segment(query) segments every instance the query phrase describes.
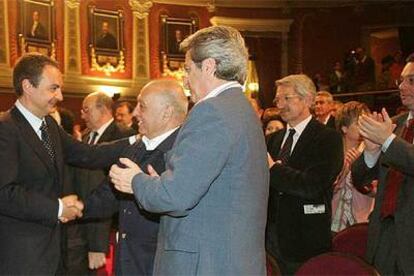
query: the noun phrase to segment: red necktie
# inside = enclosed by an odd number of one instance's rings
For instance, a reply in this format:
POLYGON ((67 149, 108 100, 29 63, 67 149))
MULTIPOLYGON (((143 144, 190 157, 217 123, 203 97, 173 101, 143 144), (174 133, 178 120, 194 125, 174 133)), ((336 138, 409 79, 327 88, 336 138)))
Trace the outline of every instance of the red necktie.
MULTIPOLYGON (((393 216, 395 212, 396 208, 399 191, 402 183, 404 179, 404 175, 399 171, 393 168, 391 168, 388 173, 386 185, 382 204, 381 209, 381 218, 385 218, 389 216, 393 216)), ((413 129, 414 127, 414 119, 410 119, 408 122, 408 126, 404 127, 401 137, 409 143, 411 144, 413 143, 414 133, 413 129)))

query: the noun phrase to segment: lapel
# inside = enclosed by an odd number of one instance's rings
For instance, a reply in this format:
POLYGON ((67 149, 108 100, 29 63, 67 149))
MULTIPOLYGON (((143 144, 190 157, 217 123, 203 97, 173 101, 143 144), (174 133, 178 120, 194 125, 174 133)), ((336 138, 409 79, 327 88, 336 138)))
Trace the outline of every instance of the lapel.
POLYGON ((293 160, 295 159, 297 155, 301 155, 305 152, 307 147, 313 146, 308 144, 312 142, 312 139, 309 138, 313 136, 313 134, 319 123, 316 119, 312 118, 300 136, 294 148, 290 158, 289 160, 293 160))
POLYGON ((115 130, 115 121, 113 121, 105 130, 99 138, 96 143, 108 142, 109 141, 113 140, 113 133, 115 130))
POLYGON ((394 122, 398 125, 397 126, 394 132, 398 137, 401 137, 402 135, 403 130, 408 117, 408 113, 407 113, 405 114, 404 114, 395 118, 394 122))
MULTIPOLYGON (((35 132, 30 124, 16 107, 13 107, 11 111, 11 115, 22 134, 21 136, 23 141, 26 142, 38 157, 41 163, 43 163, 50 173, 53 176, 55 171, 54 166, 42 142, 35 132)), ((54 144, 55 142, 54 135, 51 134, 54 144)))

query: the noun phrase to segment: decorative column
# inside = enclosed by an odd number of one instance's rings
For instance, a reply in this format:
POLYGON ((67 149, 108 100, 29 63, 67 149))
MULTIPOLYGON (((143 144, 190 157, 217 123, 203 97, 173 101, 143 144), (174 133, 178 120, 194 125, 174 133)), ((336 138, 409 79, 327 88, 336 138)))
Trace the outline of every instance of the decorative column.
POLYGON ((146 0, 129 0, 129 4, 133 12, 133 54, 132 52, 133 60, 132 67, 133 81, 133 87, 140 87, 144 85, 149 79, 149 38, 148 15, 150 10, 153 5, 152 1, 146 0))
POLYGON ((81 70, 80 37, 80 0, 65 0, 64 13, 64 35, 65 39, 64 48, 64 65, 65 81, 72 82, 77 82, 79 77, 81 76, 81 70))
POLYGON ((288 74, 288 31, 283 31, 282 34, 281 56, 281 76, 287 76, 288 74))
POLYGON ((7 2, 10 0, 0 0, 0 83, 8 86, 12 86, 11 75, 12 75, 10 65, 9 37, 8 26, 8 17, 7 10, 8 12, 7 2))

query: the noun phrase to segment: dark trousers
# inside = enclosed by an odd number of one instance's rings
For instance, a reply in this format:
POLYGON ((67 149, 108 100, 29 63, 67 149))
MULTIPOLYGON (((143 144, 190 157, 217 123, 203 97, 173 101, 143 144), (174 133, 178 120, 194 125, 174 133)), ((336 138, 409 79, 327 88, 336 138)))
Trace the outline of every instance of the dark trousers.
POLYGON ((395 225, 394 219, 392 217, 384 218, 381 223, 380 236, 377 248, 374 255, 373 264, 380 274, 381 275, 403 275, 402 271, 400 267, 397 255, 395 225))

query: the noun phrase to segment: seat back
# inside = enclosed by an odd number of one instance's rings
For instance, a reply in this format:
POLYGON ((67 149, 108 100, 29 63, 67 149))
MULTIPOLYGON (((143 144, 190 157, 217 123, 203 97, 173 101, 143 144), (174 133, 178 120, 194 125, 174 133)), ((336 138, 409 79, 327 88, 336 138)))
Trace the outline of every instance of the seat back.
POLYGON ((365 260, 365 255, 367 246, 368 230, 368 223, 359 223, 351 226, 339 232, 333 237, 332 244, 332 251, 338 252, 347 253, 357 256, 365 260))
POLYGON ((306 275, 351 275, 378 276, 379 274, 374 267, 370 265, 360 258, 355 256, 344 253, 336 252, 329 252, 317 256, 310 259, 303 264, 298 270, 295 275, 299 276, 306 275))

